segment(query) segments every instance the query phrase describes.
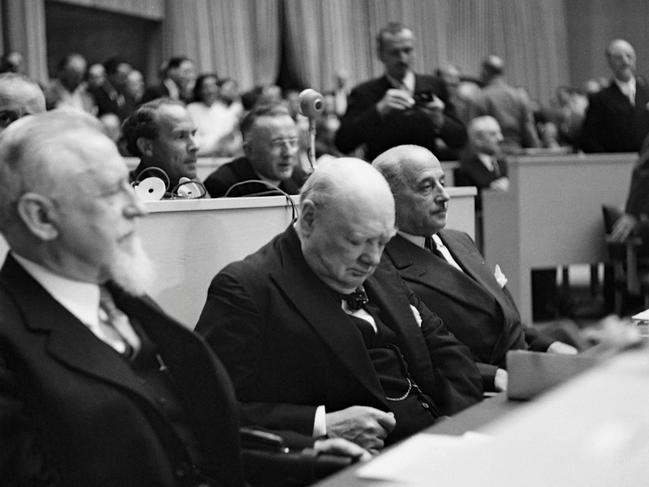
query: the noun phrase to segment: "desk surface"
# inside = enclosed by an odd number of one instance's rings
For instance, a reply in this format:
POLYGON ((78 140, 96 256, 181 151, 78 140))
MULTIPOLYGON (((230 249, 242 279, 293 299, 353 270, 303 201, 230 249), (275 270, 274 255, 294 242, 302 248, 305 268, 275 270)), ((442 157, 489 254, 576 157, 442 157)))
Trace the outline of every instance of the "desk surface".
POLYGON ((523 404, 503 416, 488 411, 493 407, 497 410, 503 404, 484 402, 449 420, 446 427, 441 423, 430 429, 431 433, 457 434, 450 421, 458 421, 479 412, 488 423, 466 421, 466 426, 475 427, 486 436, 479 442, 460 440, 441 454, 418 450, 401 464, 396 465, 394 474, 398 481, 359 479, 355 471, 362 466, 354 466, 320 483, 318 487, 359 486, 433 485, 437 487, 474 487, 478 485, 505 487, 595 487, 646 486, 649 479, 649 348, 643 347, 616 356, 543 395, 533 402, 523 404))
MULTIPOLYGON (((426 434, 432 434, 458 436, 470 431, 480 431, 490 423, 524 406, 524 402, 508 400, 506 393, 501 393, 493 397, 488 398, 448 419, 441 421, 425 430, 426 434)), ((374 487, 393 486, 393 483, 365 479, 357 477, 357 471, 362 465, 355 465, 318 483, 317 487, 353 487, 370 486, 374 487)), ((391 449, 400 447, 396 445, 391 449)))

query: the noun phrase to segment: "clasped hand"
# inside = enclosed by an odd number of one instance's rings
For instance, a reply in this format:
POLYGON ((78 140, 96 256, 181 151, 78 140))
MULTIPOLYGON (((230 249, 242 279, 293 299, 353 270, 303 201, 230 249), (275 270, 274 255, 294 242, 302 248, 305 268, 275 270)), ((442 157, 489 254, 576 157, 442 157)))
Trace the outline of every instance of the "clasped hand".
POLYGON ((385 412, 372 407, 364 406, 352 406, 345 409, 326 414, 326 421, 327 433, 329 437, 339 437, 347 439, 351 441, 373 453, 383 448, 385 439, 390 432, 394 429, 396 422, 393 412, 385 412))

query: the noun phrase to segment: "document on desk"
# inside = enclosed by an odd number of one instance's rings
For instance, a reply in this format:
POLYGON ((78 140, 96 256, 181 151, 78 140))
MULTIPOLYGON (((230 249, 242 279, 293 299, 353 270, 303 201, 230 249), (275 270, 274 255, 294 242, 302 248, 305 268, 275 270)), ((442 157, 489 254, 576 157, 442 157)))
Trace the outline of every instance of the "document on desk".
POLYGON ((488 436, 473 432, 468 432, 461 436, 434 435, 423 433, 415 435, 384 453, 366 465, 358 469, 357 474, 360 478, 382 480, 392 482, 402 485, 430 485, 431 478, 435 478, 435 483, 443 484, 441 480, 452 476, 448 468, 448 460, 452 457, 457 458, 458 452, 465 451, 470 456, 472 452, 485 447, 483 446, 491 440, 488 436))

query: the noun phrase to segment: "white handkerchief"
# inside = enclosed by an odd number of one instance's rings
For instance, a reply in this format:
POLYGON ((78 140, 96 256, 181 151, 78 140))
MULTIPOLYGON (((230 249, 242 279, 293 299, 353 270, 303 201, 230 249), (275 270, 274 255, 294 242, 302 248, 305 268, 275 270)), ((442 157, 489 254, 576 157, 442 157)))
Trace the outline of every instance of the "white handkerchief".
POLYGON ((494 276, 501 288, 504 288, 508 281, 507 277, 504 274, 498 264, 495 267, 494 276))

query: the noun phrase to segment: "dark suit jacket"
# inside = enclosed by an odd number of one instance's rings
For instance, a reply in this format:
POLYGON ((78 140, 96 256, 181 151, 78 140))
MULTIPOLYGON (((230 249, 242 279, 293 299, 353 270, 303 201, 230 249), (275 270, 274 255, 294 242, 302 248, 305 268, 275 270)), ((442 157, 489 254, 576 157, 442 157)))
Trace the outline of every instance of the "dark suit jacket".
MULTIPOLYGON (((210 196, 215 198, 224 196, 229 188, 233 185, 240 182, 260 179, 253 169, 251 164, 246 157, 241 157, 219 167, 206 178, 204 182, 206 189, 210 196)), ((273 190, 264 184, 251 182, 247 184, 243 184, 233 189, 227 196, 234 197, 252 195, 258 193, 265 193, 265 195, 278 195, 280 193, 273 190)), ((308 176, 298 165, 294 170, 291 178, 280 183, 279 188, 285 192, 292 195, 299 193, 301 187, 308 176)))
POLYGON ((354 88, 349 96, 347 112, 342 118, 340 127, 335 138, 336 146, 344 153, 349 153, 362 144, 366 144, 366 159, 370 161, 389 148, 404 144, 413 144, 426 147, 442 159, 448 160, 457 158, 457 150, 464 146, 466 139, 466 131, 464 126, 455 115, 455 110, 448 97, 446 87, 441 79, 425 75, 415 75, 415 94, 426 93, 433 93, 445 102, 444 117, 445 121, 440 132, 436 135, 433 124, 428 114, 416 107, 399 113, 395 113, 382 118, 376 109, 376 105, 383 97, 386 92, 393 87, 387 77, 383 76, 363 83, 354 88), (451 151, 441 149, 435 142, 436 136, 443 140, 451 151))
POLYGON ((477 154, 471 151, 466 151, 461 155, 458 168, 455 174, 455 186, 475 186, 480 189, 487 188, 495 180, 499 178, 508 176, 508 167, 505 158, 498 158, 498 172, 488 169, 477 156, 477 154))
POLYGON ((165 97, 169 97, 170 93, 168 89, 164 83, 160 82, 157 84, 148 86, 145 90, 142 97, 141 104, 151 101, 158 98, 165 97))
MULTIPOLYGON (((159 405, 153 400, 127 362, 108 346, 95 337, 89 329, 55 300, 9 255, 0 273, 0 446, 0 476, 2 485, 107 486, 194 486, 188 452, 159 405)), ((167 316, 150 300, 130 297, 114 287, 111 291, 118 307, 138 323, 157 346, 173 377, 177 392, 203 455, 201 472, 215 481, 209 485, 243 485, 234 393, 224 369, 202 339, 167 316)))
MULTIPOLYGON (((361 336, 340 307, 340 300, 311 270, 304 259, 295 229, 290 228, 244 260, 229 265, 216 275, 209 288, 207 301, 195 330, 204 335, 226 365, 232 378, 247 421, 278 429, 289 429, 311 435, 315 411, 318 405, 324 405, 329 413, 355 405, 371 406, 386 411, 390 410, 361 336)), ((396 332, 411 373, 424 392, 432 397, 441 414, 452 414, 480 400, 482 391, 479 373, 467 349, 448 332, 438 317, 432 313, 409 291, 390 266, 383 266, 364 284, 370 299, 381 308, 383 321, 396 332), (423 321, 420 329, 416 322, 410 305, 417 307, 423 321)))
POLYGON ((120 95, 115 88, 111 85, 109 81, 105 81, 104 84, 90 91, 97 106, 97 116, 99 117, 105 114, 112 113, 118 116, 121 122, 134 111, 136 103, 129 94, 124 94, 120 95))
POLYGON ((649 133, 649 87, 644 79, 636 77, 636 85, 635 106, 633 106, 614 81, 611 81, 609 86, 603 89, 589 98, 589 104, 580 139, 580 148, 585 152, 638 152, 644 139, 649 133))
POLYGON ((385 254, 409 286, 431 310, 441 317, 447 327, 456 337, 470 348, 479 367, 485 389, 493 390, 493 380, 498 367, 506 368, 506 354, 508 350, 531 348, 538 351, 545 351, 554 340, 547 338, 530 328, 525 328, 513 299, 507 289, 500 286, 471 238, 465 233, 452 230, 444 230, 438 234, 465 273, 442 261, 426 250, 397 235, 386 245, 385 254))

